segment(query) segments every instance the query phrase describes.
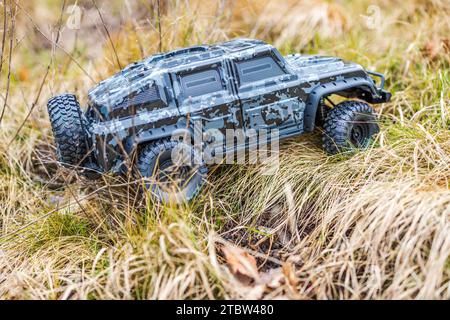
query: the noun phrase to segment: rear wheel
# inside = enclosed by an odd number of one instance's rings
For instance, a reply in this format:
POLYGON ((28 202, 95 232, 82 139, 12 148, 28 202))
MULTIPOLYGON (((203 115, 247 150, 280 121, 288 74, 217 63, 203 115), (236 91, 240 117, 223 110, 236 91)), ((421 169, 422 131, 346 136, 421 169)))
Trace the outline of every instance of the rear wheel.
POLYGON ((161 201, 166 203, 172 201, 179 203, 192 200, 198 193, 205 180, 207 170, 201 158, 201 156, 191 145, 178 141, 161 140, 149 144, 143 147, 139 153, 137 167, 140 175, 144 178, 146 178, 145 187, 151 191, 153 195, 161 201))
POLYGON ((75 166, 81 165, 85 160, 88 150, 87 134, 88 122, 82 111, 78 102, 75 96, 71 94, 62 94, 49 99, 47 106, 50 120, 56 144, 58 160, 64 164, 75 166))
POLYGON ((367 104, 359 101, 344 101, 336 106, 328 112, 324 125, 323 142, 323 146, 326 152, 330 154, 336 154, 340 152, 348 151, 354 148, 363 149, 368 147, 375 134, 379 132, 379 127, 376 121, 373 109, 367 104))

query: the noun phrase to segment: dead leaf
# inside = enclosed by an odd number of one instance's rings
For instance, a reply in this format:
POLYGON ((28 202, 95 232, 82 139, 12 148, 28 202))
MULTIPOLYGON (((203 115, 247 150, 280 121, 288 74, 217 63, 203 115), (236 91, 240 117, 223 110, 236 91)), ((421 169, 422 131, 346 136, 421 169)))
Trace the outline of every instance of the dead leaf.
POLYGON ((295 272, 295 268, 292 263, 288 262, 285 262, 282 266, 283 273, 287 280, 287 284, 286 289, 287 293, 294 299, 306 299, 307 297, 299 292, 298 287, 297 287, 300 281, 295 272))
POLYGON ((255 258, 247 252, 235 246, 228 245, 221 248, 224 254, 228 265, 232 274, 243 284, 248 286, 253 284, 259 282, 260 278, 255 258))
POLYGON ((294 268, 292 264, 288 262, 287 262, 282 265, 283 273, 286 277, 287 278, 289 283, 292 287, 296 287, 299 282, 299 280, 295 273, 295 272, 294 268))

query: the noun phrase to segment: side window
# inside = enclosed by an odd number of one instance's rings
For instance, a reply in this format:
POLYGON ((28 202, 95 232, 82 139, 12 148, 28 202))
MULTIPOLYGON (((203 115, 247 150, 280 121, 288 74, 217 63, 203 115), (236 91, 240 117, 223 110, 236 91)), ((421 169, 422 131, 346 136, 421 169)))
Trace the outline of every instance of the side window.
POLYGON ((114 106, 113 109, 117 109, 135 106, 150 105, 154 107, 164 107, 164 102, 161 97, 159 90, 156 85, 153 85, 148 87, 142 91, 138 93, 132 92, 125 98, 123 102, 119 104, 114 106))
POLYGON ((242 61, 237 61, 236 63, 240 81, 240 85, 242 85, 253 82, 282 75, 285 73, 280 67, 276 61, 270 56, 265 56, 242 61))
POLYGON ((197 72, 183 75, 180 76, 180 81, 184 97, 192 96, 193 97, 202 95, 214 92, 223 90, 223 87, 218 70, 216 69, 210 69, 206 70, 197 72))

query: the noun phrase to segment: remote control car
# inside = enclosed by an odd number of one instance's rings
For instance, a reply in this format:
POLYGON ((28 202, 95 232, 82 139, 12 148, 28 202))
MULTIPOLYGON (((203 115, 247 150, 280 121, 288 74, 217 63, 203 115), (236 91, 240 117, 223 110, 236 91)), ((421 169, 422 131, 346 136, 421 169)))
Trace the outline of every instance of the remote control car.
POLYGON ((204 160, 194 161, 175 168, 172 151, 182 144, 187 147, 193 158, 198 160, 207 143, 213 143, 224 154, 248 148, 249 138, 226 147, 224 138, 228 129, 245 131, 277 130, 280 139, 296 136, 320 126, 323 130, 323 147, 328 154, 334 154, 353 148, 366 148, 378 129, 373 109, 368 105, 389 101, 391 94, 383 89, 384 75, 366 70, 360 65, 334 57, 294 54, 282 56, 276 48, 262 41, 247 39, 238 39, 213 45, 200 45, 151 56, 140 62, 133 63, 89 91, 87 111, 83 112, 75 96, 71 94, 58 95, 49 100, 48 109, 60 162, 74 167, 103 172, 125 172, 132 169, 146 179, 145 186, 164 202, 174 193, 177 200, 193 198, 204 181, 207 168, 204 160), (200 134, 203 138, 199 148, 188 141, 196 134, 194 123, 200 123, 200 134), (345 100, 336 105, 328 98, 332 95, 359 100, 345 100), (177 187, 175 193, 168 189, 168 185, 177 187), (371 76, 380 78, 379 86, 371 76))

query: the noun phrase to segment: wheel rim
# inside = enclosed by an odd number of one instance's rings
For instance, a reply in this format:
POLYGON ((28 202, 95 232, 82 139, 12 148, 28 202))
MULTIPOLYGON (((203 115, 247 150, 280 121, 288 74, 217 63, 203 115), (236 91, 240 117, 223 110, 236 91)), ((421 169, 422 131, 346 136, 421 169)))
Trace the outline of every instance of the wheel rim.
POLYGON ((367 123, 359 123, 353 125, 350 132, 350 142, 354 145, 358 147, 366 147, 368 144, 370 136, 370 131, 369 124, 367 123))
POLYGON ((158 182, 162 188, 166 190, 170 189, 174 187, 177 188, 181 188, 187 184, 189 180, 192 175, 192 168, 188 166, 177 166, 169 159, 161 162, 157 169, 157 173, 156 177, 158 182))
MULTIPOLYGON (((166 143, 158 148, 159 153, 157 157, 152 159, 148 157, 146 153, 142 153, 138 167, 140 173, 145 179, 145 188, 151 191, 152 195, 164 203, 182 203, 186 201, 190 201, 197 193, 200 188, 203 184, 207 170, 201 161, 200 154, 190 148, 184 151, 189 152, 193 158, 184 158, 185 153, 176 154, 175 143, 171 143, 169 147, 166 143)), ((153 151, 156 147, 150 149, 153 151)))

